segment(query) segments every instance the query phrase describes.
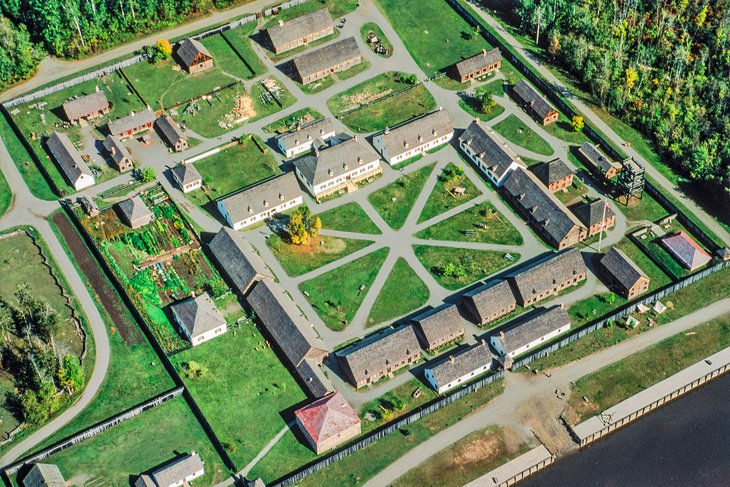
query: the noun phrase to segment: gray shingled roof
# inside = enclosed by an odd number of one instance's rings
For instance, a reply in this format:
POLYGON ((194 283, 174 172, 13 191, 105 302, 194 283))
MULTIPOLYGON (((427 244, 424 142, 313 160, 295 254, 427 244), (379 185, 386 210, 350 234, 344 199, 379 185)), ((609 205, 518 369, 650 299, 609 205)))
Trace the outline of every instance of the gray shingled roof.
POLYGON ((175 145, 180 140, 186 140, 187 138, 180 128, 178 124, 167 115, 165 114, 156 119, 155 124, 162 135, 169 145, 175 145))
POLYGON ((479 344, 455 354, 449 354, 448 358, 434 365, 430 364, 426 366, 426 370, 430 370, 439 386, 443 386, 468 374, 486 365, 491 364, 493 357, 488 347, 484 344, 479 344))
POLYGON ((294 368, 299 367, 303 360, 313 354, 317 354, 317 340, 309 323, 302 317, 302 313, 281 287, 272 280, 264 279, 256 283, 246 299, 260 321, 294 368))
POLYGON ((509 283, 503 279, 495 282, 490 282, 465 293, 463 299, 470 302, 472 306, 472 310, 478 313, 477 318, 481 324, 486 316, 490 316, 496 311, 504 309, 516 304, 516 299, 509 283))
POLYGON ((533 87, 524 80, 520 80, 513 88, 513 91, 522 102, 532 108, 540 117, 544 118, 550 114, 554 109, 544 98, 543 99, 533 87))
POLYGON ((332 26, 332 19, 329 12, 326 7, 295 18, 283 23, 283 25, 276 24, 267 29, 268 36, 274 46, 280 46, 285 45, 302 38, 321 31, 332 26))
POLYGON ((120 134, 136 128, 143 125, 154 122, 156 117, 154 112, 150 109, 147 109, 119 118, 108 123, 108 128, 111 134, 120 134))
POLYGON ((376 151, 361 138, 354 137, 321 150, 314 154, 308 154, 294 161, 296 167, 310 184, 317 185, 347 173, 360 166, 368 164, 380 158, 376 151))
POLYGON ((545 186, 548 186, 553 183, 561 180, 569 176, 574 173, 567 165, 565 162, 558 158, 554 159, 554 160, 536 165, 531 168, 534 173, 545 186))
POLYGON ((32 467, 23 479, 23 485, 26 487, 65 487, 66 483, 58 467, 54 464, 47 464, 37 463, 32 467))
POLYGON ((550 192, 533 174, 520 168, 510 174, 504 184, 504 188, 522 207, 545 231, 556 242, 560 242, 576 227, 583 227, 577 219, 558 198, 550 192))
POLYGON ((382 138, 389 157, 393 157, 409 151, 411 149, 430 142, 454 131, 449 113, 446 110, 440 109, 419 117, 414 118, 387 130, 376 136, 382 138))
POLYGON ((354 37, 349 37, 336 42, 298 56, 291 61, 294 66, 301 77, 305 78, 311 75, 330 68, 360 55, 360 52, 356 41, 354 37))
MULTIPOLYGON (((601 223, 603 220, 604 204, 603 200, 598 199, 590 202, 584 202, 575 206, 573 211, 576 216, 584 226, 589 227, 593 225, 601 223)), ((605 218, 606 220, 616 215, 609 206, 605 211, 605 218)))
POLYGON ((63 133, 54 132, 46 141, 47 148, 72 185, 84 174, 93 177, 92 173, 67 135, 63 133))
POLYGON ((322 136, 336 131, 334 126, 329 118, 323 118, 312 122, 301 127, 282 134, 276 137, 276 138, 286 150, 296 147, 308 141, 313 141, 322 136))
POLYGON ((499 61, 502 57, 498 48, 494 48, 489 51, 485 50, 475 55, 456 63, 455 66, 455 70, 460 77, 476 72, 499 61))
POLYGON ((503 342, 506 354, 522 347, 570 323, 570 317, 562 306, 558 305, 548 309, 543 308, 531 314, 527 317, 516 320, 500 330, 501 333, 504 333, 503 342))
POLYGON ((586 267, 581 252, 577 249, 570 249, 553 256, 528 269, 524 270, 512 277, 517 292, 526 300, 533 296, 553 288, 558 284, 573 278, 576 275, 586 272, 586 267))
POLYGON ((202 177, 198 171, 192 163, 188 163, 186 164, 180 164, 171 168, 170 170, 178 181, 183 185, 189 184, 202 179, 202 177))
POLYGON ((617 162, 613 161, 596 145, 594 145, 589 142, 585 142, 578 150, 581 155, 591 164, 596 168, 603 173, 605 173, 613 167, 618 167, 619 165, 617 162))
POLYGON ((87 95, 63 103, 62 108, 68 120, 75 120, 103 110, 109 107, 109 102, 104 91, 100 90, 87 95))
POLYGON ((518 155, 495 133, 493 129, 474 120, 462 134, 459 139, 461 143, 470 147, 471 151, 475 154, 480 161, 496 175, 497 179, 501 178, 513 162, 524 165, 518 155))
POLYGON ((200 53, 207 57, 212 59, 212 56, 202 43, 196 40, 188 38, 180 42, 177 49, 176 54, 183 63, 188 67, 194 64, 196 56, 200 53))
POLYGON ((301 379, 301 382, 308 391, 310 396, 316 398, 322 397, 330 391, 332 387, 325 384, 316 371, 316 365, 312 364, 310 360, 305 359, 295 368, 296 372, 301 379))
POLYGON ((119 162, 126 158, 131 159, 131 155, 125 145, 124 146, 117 137, 113 135, 108 135, 104 141, 103 144, 105 148, 109 153, 115 163, 119 164, 119 162))
POLYGON ((261 213, 281 204, 302 196, 302 194, 294 172, 288 172, 237 192, 219 199, 219 203, 223 204, 231 217, 233 221, 240 221, 254 215, 261 213))
POLYGON ((194 338, 224 325, 226 321, 222 314, 217 308, 210 297, 207 293, 203 293, 193 298, 189 298, 171 305, 172 308, 179 321, 180 326, 184 328, 188 336, 194 338))
POLYGON ((151 475, 158 486, 167 486, 172 485, 193 474, 204 468, 204 463, 200 456, 195 451, 183 456, 153 471, 151 475))
POLYGON ((118 209, 124 214, 127 219, 131 222, 148 217, 152 213, 139 195, 133 197, 118 203, 117 204, 118 209))
POLYGON ((357 382, 364 381, 372 374, 387 369, 390 364, 401 362, 411 355, 420 352, 420 346, 412 325, 406 325, 390 333, 379 335, 375 340, 365 339, 362 344, 357 345, 338 354, 348 365, 354 377, 357 382))
POLYGON ((432 347, 434 344, 438 344, 451 335, 456 334, 464 335, 464 324, 456 306, 452 304, 450 305, 444 305, 427 311, 413 318, 412 320, 421 332, 426 341, 426 348, 432 347))
POLYGON ((249 242, 239 233, 227 227, 223 227, 207 245, 221 268, 241 296, 247 291, 254 282, 263 278, 273 279, 273 275, 260 256, 249 242))
POLYGON ((645 273, 627 256, 619 248, 613 247, 602 257, 600 262, 607 272, 611 274, 625 289, 631 289, 641 277, 647 277, 645 273))

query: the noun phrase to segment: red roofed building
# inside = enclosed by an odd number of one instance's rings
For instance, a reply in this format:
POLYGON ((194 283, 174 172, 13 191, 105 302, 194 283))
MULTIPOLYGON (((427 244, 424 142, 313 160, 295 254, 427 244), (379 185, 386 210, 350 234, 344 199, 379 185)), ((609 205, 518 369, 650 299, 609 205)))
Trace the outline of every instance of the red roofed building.
POLYGON ((712 257, 691 238, 683 230, 672 235, 662 238, 661 242, 671 255, 683 266, 691 271, 693 271, 705 265, 711 261, 712 257))
POLYGON ((333 448, 361 434, 361 423, 359 417, 339 391, 330 393, 294 412, 297 423, 315 452, 320 454, 333 448))

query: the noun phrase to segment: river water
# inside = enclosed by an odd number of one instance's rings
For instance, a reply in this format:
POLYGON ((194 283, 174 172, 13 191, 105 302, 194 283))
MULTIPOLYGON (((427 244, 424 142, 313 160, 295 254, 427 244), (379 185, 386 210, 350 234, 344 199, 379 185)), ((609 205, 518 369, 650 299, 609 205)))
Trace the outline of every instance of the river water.
POLYGON ((670 487, 674 486, 691 487, 730 487, 730 373, 716 380, 619 430, 584 449, 556 461, 552 466, 520 484, 519 487, 586 487, 591 486, 610 487, 670 487))

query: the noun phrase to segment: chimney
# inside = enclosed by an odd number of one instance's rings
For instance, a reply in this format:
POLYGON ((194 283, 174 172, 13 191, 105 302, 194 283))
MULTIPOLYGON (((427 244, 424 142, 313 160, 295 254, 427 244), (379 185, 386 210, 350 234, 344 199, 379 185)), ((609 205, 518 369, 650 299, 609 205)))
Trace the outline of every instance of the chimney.
POLYGON ((320 155, 320 152, 316 147, 314 150, 314 154, 317 159, 320 155))
POLYGON ((278 22, 278 26, 282 27, 284 25, 284 21, 281 19, 279 19, 278 22))
POLYGON ((100 91, 99 87, 97 84, 95 87, 95 91, 98 92, 100 91))
POLYGON ((500 331, 499 334, 500 339, 504 341, 505 335, 503 331, 500 331))
POLYGON ((438 109, 438 111, 442 111, 443 110, 443 106, 439 106, 438 109))
POLYGON ((475 117, 475 122, 478 124, 480 124, 481 121, 479 117, 477 117, 476 119, 475 117))
POLYGON ((481 341, 481 345, 486 347, 486 340, 482 338, 481 341))
POLYGON ((353 138, 357 141, 358 139, 358 135, 356 134, 354 134, 353 138))
POLYGON ((424 141, 423 140, 423 138, 420 134, 417 136, 417 140, 420 142, 424 141))
POLYGON ((487 53, 486 49, 482 49, 482 54, 485 58, 487 54, 487 53))
POLYGON ((450 363, 453 364, 455 363, 455 360, 452 354, 449 358, 450 363))
POLYGON ((385 127, 384 131, 383 132, 384 135, 389 135, 390 131, 389 127, 385 127))

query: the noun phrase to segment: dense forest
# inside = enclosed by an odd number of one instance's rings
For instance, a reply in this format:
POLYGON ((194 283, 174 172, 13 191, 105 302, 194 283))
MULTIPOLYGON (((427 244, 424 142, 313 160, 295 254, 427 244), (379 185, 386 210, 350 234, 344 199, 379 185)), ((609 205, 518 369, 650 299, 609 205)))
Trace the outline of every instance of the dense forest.
POLYGON ((68 58, 77 58, 131 40, 137 35, 151 32, 169 27, 206 12, 212 8, 224 8, 243 0, 0 0, 1 21, 0 26, 0 90, 31 75, 45 54, 68 58))
POLYGON ((689 178, 729 189, 730 180, 730 0, 515 0, 517 16, 522 28, 578 78, 585 83, 600 104, 649 136, 664 156, 689 178))

